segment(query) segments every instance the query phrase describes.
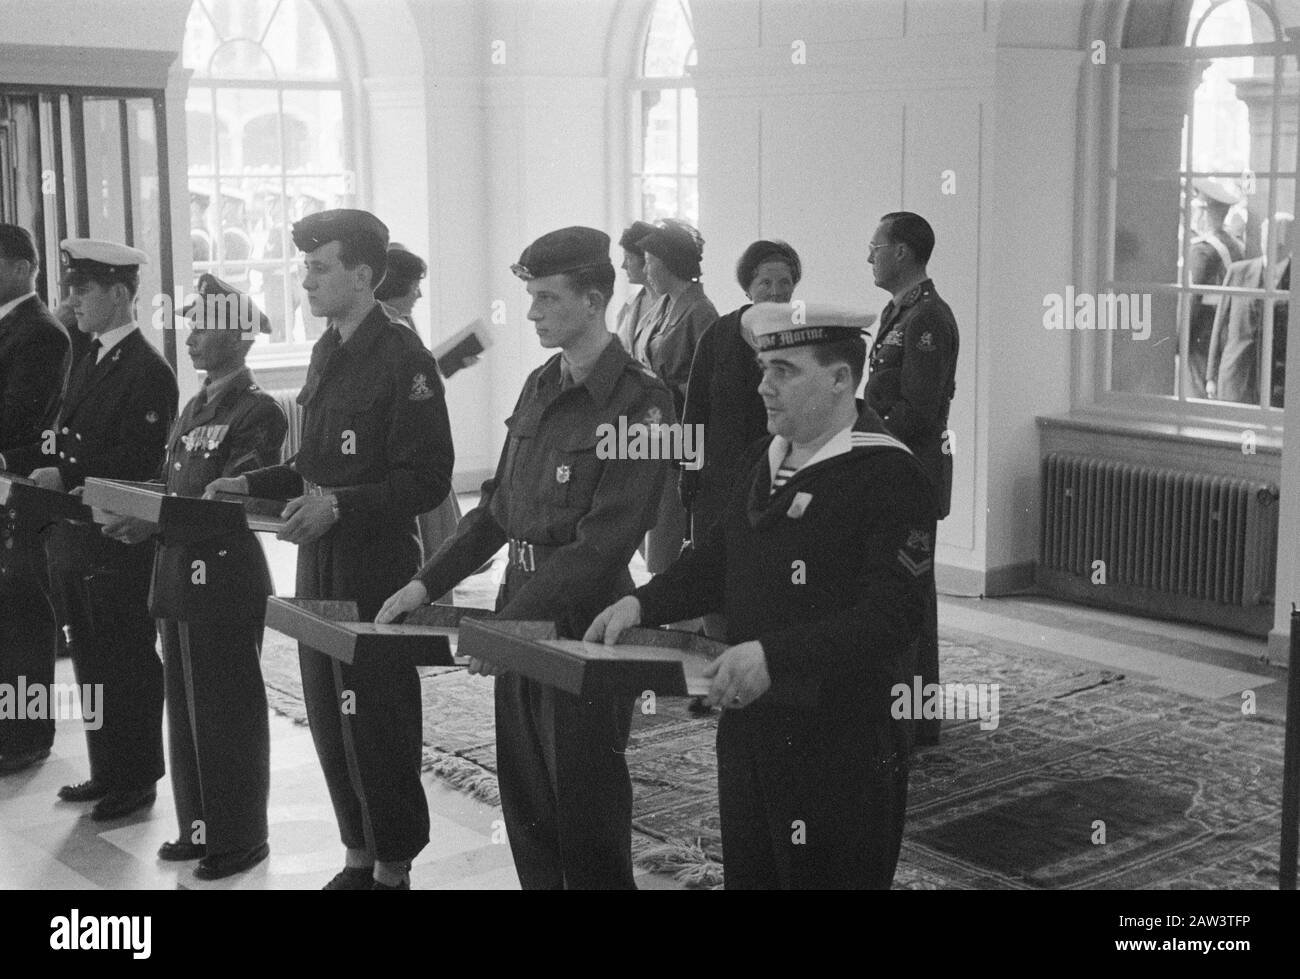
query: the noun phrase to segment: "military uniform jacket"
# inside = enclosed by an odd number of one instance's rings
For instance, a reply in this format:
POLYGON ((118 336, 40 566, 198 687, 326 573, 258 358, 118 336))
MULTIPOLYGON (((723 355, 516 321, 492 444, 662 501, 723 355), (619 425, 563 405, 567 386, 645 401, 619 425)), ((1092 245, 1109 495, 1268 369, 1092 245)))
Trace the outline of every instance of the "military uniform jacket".
MULTIPOLYGON (((39 442, 42 433, 55 422, 70 362, 69 339, 63 327, 37 297, 29 297, 0 320, 0 455, 39 442)), ((0 512, 0 591, 14 575, 45 574, 44 552, 38 541, 15 539, 9 515, 0 512)), ((17 473, 26 476, 30 470, 17 473)))
POLYGON ((165 455, 166 437, 176 413, 178 391, 175 376, 168 364, 138 329, 130 333, 95 364, 89 349, 73 368, 52 440, 41 439, 5 455, 11 471, 27 474, 40 467, 57 466, 66 492, 81 486, 87 476, 144 482, 156 477, 165 455))
POLYGON ((508 433, 494 477, 483 484, 479 506, 463 516, 455 534, 439 548, 417 575, 432 596, 441 595, 473 572, 510 538, 557 549, 499 613, 502 618, 557 621, 566 635, 578 635, 602 608, 630 588, 627 566, 636 547, 653 521, 671 463, 663 459, 603 457, 602 432, 618 432, 621 418, 626 426, 675 421, 672 399, 662 380, 632 358, 612 335, 584 382, 561 389, 561 355, 556 355, 528 376, 513 413, 506 421, 508 433))
MULTIPOLYGON (((287 419, 274 398, 259 388, 246 367, 208 402, 201 393, 189 402, 171 432, 162 479, 170 495, 201 496, 208 483, 223 476, 235 476, 276 463, 287 428, 287 419)), ((263 551, 252 532, 223 536, 188 546, 159 546, 155 560, 150 598, 150 613, 155 617, 194 622, 262 621, 266 597, 274 593, 263 551)))
POLYGON ((306 381, 297 400, 304 410, 300 450, 288 463, 247 473, 250 495, 288 500, 316 486, 336 495, 344 523, 351 529, 392 533, 395 522, 412 534, 416 515, 435 508, 448 494, 454 454, 442 383, 435 361, 414 332, 389 318, 378 301, 346 344, 340 344, 338 331, 330 327, 314 347, 306 381))
POLYGON ((866 404, 880 416, 889 432, 905 444, 916 456, 935 487, 936 517, 942 519, 950 510, 952 474, 952 450, 945 451, 944 434, 947 429, 950 403, 954 393, 959 341, 957 324, 950 308, 939 296, 928 278, 909 290, 897 304, 892 299, 881 313, 879 331, 869 359, 869 376, 864 392, 866 404))
POLYGON ((891 687, 903 679, 909 647, 919 631, 924 605, 924 578, 933 561, 932 504, 928 480, 912 454, 887 432, 875 414, 866 409, 851 431, 841 432, 773 494, 772 477, 789 447, 783 438, 772 437, 757 444, 747 478, 739 482, 722 517, 699 544, 687 550, 673 566, 634 593, 641 603, 643 624, 656 625, 720 611, 727 617, 727 642, 733 645, 757 639, 764 649, 772 688, 744 712, 799 712, 794 708, 773 705, 815 698, 821 721, 858 730, 888 722, 891 687))

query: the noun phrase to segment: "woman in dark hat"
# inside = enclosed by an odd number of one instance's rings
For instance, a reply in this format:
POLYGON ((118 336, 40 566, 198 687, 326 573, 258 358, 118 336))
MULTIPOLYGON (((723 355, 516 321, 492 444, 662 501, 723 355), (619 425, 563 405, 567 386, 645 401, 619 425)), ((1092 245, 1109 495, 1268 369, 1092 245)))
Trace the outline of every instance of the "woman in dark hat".
MULTIPOLYGON (((652 315, 635 336, 632 354, 661 377, 670 389, 678 419, 682 417, 691 365, 699 339, 717 318, 717 311, 700 284, 703 240, 696 228, 683 221, 667 219, 638 243, 646 254, 646 275, 649 286, 661 295, 652 315)), ((686 514, 671 483, 665 488, 657 523, 647 536, 646 555, 647 568, 652 574, 663 571, 677 558, 688 531, 686 514)))
MULTIPOLYGON (((765 406, 756 390, 763 378, 753 350, 741 332, 741 317, 752 304, 771 302, 789 303, 802 274, 801 260, 793 247, 781 240, 757 240, 746 248, 735 269, 738 283, 750 301, 716 321, 700 339, 690 374, 682 422, 688 425, 702 425, 708 439, 700 470, 683 470, 680 479, 681 501, 689 512, 691 540, 700 540, 721 514, 729 491, 742 476, 743 462, 748 446, 768 433, 765 406)), ((705 629, 712 638, 723 638, 721 616, 705 616, 705 629)))
POLYGON ((643 287, 631 294, 617 315, 616 334, 626 350, 630 353, 640 325, 648 322, 659 296, 648 283, 645 272, 645 254, 638 242, 655 230, 655 226, 643 221, 634 221, 623 233, 618 242, 624 251, 624 259, 621 265, 630 284, 643 287))
MULTIPOLYGON (((391 243, 387 252, 387 270, 375 294, 393 321, 402 323, 418 335, 412 316, 413 305, 422 295, 420 283, 427 273, 427 265, 423 259, 397 243, 391 243)), ((432 556, 439 546, 454 533, 462 514, 454 491, 448 494, 437 508, 419 516, 418 520, 424 561, 432 556)), ((451 596, 443 596, 441 600, 449 601, 451 596)))

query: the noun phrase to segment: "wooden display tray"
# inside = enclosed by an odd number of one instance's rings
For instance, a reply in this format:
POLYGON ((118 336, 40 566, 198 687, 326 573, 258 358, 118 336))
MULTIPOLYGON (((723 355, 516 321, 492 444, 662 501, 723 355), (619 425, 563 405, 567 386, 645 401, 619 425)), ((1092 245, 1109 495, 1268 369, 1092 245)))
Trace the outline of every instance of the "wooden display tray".
POLYGON ((449 642, 457 637, 461 621, 492 615, 491 610, 436 605, 423 607, 409 614, 403 623, 378 625, 372 622, 359 622, 357 604, 350 601, 270 597, 267 601, 265 625, 333 658, 351 665, 361 658, 403 659, 418 666, 455 666, 449 642))
POLYGON ((658 696, 697 696, 707 694, 710 682, 701 675, 705 666, 726 648, 726 644, 679 631, 638 628, 626 630, 616 646, 557 638, 553 622, 490 620, 464 623, 458 653, 480 659, 581 697, 616 694, 636 696, 651 690, 658 696))
POLYGON ((82 500, 94 509, 96 522, 106 523, 110 514, 132 517, 156 525, 163 542, 170 545, 187 544, 249 530, 242 506, 233 503, 167 494, 162 484, 112 480, 92 477, 86 480, 82 500))
POLYGON ((288 522, 280 516, 287 505, 286 501, 271 500, 230 493, 218 493, 215 498, 219 501, 233 503, 241 506, 244 511, 248 529, 258 532, 278 534, 288 522))
POLYGON ((8 472, 0 471, 0 505, 8 511, 12 532, 35 535, 60 520, 67 520, 89 522, 92 516, 90 508, 70 494, 41 487, 31 480, 8 472))

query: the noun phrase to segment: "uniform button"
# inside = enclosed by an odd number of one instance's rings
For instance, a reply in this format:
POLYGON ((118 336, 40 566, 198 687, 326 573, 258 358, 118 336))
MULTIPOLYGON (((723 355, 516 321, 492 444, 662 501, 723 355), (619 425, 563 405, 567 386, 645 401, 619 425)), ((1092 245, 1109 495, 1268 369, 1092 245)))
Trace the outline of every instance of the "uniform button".
POLYGON ((76 435, 75 436, 76 440, 81 441, 81 436, 79 432, 74 434, 76 435))
POLYGON ((178 471, 182 469, 182 463, 178 462, 177 462, 175 463, 174 464, 174 469, 178 471))
POLYGON ((59 453, 59 457, 62 459, 66 458, 65 453, 61 451, 59 453))
POLYGON ((73 458, 71 458, 68 460, 70 464, 76 464, 77 459, 73 458))
POLYGON ((66 426, 61 429, 61 434, 65 435, 69 434, 69 430, 66 426))

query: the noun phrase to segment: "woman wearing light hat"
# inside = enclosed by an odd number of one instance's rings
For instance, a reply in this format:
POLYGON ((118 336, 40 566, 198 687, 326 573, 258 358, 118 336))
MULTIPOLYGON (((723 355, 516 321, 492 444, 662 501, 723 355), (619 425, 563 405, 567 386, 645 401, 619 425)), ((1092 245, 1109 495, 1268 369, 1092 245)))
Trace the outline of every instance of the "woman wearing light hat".
MULTIPOLYGON (((691 367, 699 339, 719 316, 700 283, 703 239, 695 228, 683 221, 667 219, 637 244, 645 251, 647 282, 661 296, 650 322, 642 327, 634 340, 633 355, 660 376, 670 389, 678 418, 682 417, 691 367)), ((646 565, 651 574, 664 570, 680 552, 688 530, 686 513, 670 480, 664 492, 656 525, 647 536, 646 565)))

